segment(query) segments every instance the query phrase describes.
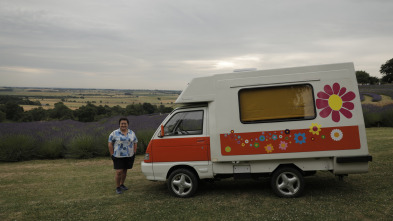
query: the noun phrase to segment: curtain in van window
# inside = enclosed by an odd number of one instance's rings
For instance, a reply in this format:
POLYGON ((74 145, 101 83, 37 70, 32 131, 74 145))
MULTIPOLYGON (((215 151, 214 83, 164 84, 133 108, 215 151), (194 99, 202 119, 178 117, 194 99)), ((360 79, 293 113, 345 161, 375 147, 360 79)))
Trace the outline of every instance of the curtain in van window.
POLYGON ((315 111, 312 86, 310 85, 293 85, 289 86, 284 86, 260 88, 246 89, 239 91, 239 96, 241 120, 243 122, 253 122, 274 120, 295 119, 310 119, 315 118, 315 111))

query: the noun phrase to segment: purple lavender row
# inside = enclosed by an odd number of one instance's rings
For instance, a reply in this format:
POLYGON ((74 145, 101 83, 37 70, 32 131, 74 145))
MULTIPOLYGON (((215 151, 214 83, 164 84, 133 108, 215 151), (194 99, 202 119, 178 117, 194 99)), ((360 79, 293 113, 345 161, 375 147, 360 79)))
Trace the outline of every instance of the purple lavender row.
POLYGON ((393 100, 393 84, 386 84, 382 85, 359 85, 359 89, 360 93, 372 93, 376 94, 385 95, 391 97, 393 100))
POLYGON ((390 104, 382 106, 378 106, 371 104, 362 104, 362 108, 364 113, 375 113, 392 112, 393 110, 393 104, 390 104))
MULTIPOLYGON (((371 96, 372 98, 372 102, 377 102, 382 100, 382 97, 379 95, 378 94, 370 93, 361 92, 361 97, 362 95, 363 97, 363 101, 364 99, 364 95, 371 96)), ((361 98, 362 101, 362 97, 361 98)))
MULTIPOLYGON (((106 133, 109 137, 109 133, 118 128, 118 121, 119 117, 112 117, 96 122, 91 122, 87 123, 71 120, 58 121, 36 122, 1 123, 0 124, 0 137, 7 135, 14 135, 19 134, 30 135, 43 142, 46 139, 57 137, 62 139, 67 142, 74 137, 81 134, 88 135, 98 136, 106 133)), ((130 128, 136 132, 146 130, 155 130, 167 115, 168 114, 160 115, 156 115, 127 116, 130 122, 130 128)))

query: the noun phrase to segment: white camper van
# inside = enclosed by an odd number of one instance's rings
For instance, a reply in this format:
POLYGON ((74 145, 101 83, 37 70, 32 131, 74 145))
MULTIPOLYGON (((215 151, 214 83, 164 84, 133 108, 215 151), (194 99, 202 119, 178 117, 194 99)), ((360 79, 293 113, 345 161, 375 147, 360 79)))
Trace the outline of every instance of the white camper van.
POLYGON ((270 176, 272 189, 279 197, 296 197, 302 194, 305 185, 303 177, 319 171, 330 171, 341 178, 349 174, 368 172, 368 162, 373 159, 369 154, 361 105, 353 63, 342 63, 325 65, 221 74, 193 79, 177 99, 176 104, 184 104, 181 108, 175 109, 162 123, 153 136, 146 151, 145 158, 141 164, 142 171, 149 181, 167 181, 169 192, 178 197, 191 197, 197 189, 199 180, 206 179, 270 176))

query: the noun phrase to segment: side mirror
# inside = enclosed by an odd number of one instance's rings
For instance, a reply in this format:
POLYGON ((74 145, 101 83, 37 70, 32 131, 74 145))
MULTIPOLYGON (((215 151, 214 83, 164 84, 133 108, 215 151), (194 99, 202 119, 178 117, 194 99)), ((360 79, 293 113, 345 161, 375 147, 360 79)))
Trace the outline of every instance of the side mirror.
POLYGON ((164 137, 165 133, 163 124, 162 126, 161 124, 161 132, 160 130, 161 134, 160 132, 160 137, 164 137))

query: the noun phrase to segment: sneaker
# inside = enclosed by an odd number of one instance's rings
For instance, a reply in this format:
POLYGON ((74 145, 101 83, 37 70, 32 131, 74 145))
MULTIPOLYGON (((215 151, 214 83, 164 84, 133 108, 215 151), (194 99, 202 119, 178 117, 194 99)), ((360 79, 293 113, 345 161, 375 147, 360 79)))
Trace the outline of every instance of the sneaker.
POLYGON ((128 188, 122 184, 121 187, 120 185, 121 190, 125 191, 129 189, 128 188))
POLYGON ((121 188, 119 187, 116 188, 116 193, 118 194, 122 194, 123 193, 121 188))

